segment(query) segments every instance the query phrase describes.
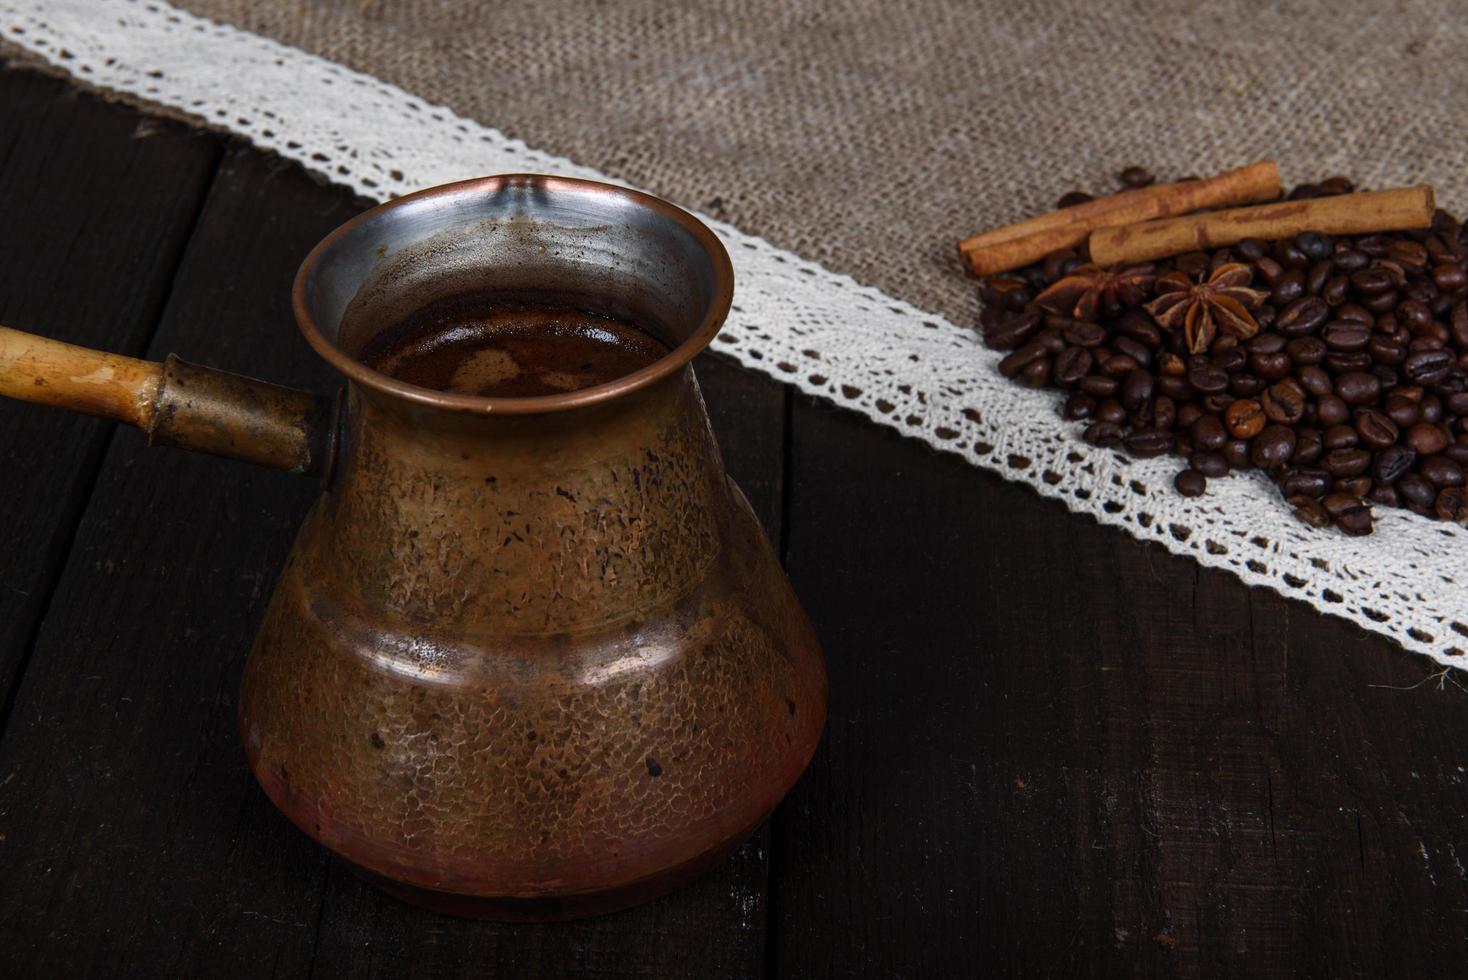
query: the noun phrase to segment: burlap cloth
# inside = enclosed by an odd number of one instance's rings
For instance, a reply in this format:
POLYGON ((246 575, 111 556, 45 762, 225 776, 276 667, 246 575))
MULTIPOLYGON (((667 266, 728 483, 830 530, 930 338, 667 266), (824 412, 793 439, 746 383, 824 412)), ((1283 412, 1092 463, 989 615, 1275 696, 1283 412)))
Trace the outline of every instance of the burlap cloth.
POLYGON ((753 0, 730 4, 546 0, 174 0, 190 11, 270 36, 367 72, 529 143, 640 185, 963 324, 974 319, 975 293, 953 256, 955 238, 1049 207, 1068 188, 1110 191, 1121 168, 1139 162, 1164 177, 1211 172, 1270 155, 1280 160, 1287 182, 1347 172, 1374 186, 1431 180, 1448 206, 1462 205, 1467 182, 1462 157, 1468 146, 1468 11, 1462 3, 1362 0, 1282 6, 1266 2, 1116 4, 1024 2, 753 0))

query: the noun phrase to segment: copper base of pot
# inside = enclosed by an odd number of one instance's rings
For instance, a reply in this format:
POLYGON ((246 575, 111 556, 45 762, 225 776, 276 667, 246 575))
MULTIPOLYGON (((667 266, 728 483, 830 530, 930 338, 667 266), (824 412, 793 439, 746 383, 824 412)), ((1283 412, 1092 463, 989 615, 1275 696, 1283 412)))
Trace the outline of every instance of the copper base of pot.
POLYGON ((528 898, 475 896, 429 889, 394 880, 342 859, 355 874, 376 888, 401 901, 437 913, 464 918, 507 923, 557 922, 611 914, 660 898, 689 884, 716 864, 730 856, 754 832, 750 833, 708 851, 684 863, 644 879, 613 889, 589 893, 528 898))

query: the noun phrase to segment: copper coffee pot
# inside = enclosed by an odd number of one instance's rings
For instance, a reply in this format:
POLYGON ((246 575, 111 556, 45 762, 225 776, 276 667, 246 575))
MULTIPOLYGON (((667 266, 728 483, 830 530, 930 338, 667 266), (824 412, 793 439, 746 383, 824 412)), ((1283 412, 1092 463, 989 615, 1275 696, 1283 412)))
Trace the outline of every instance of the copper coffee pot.
POLYGON ((444 185, 374 208, 333 232, 308 255, 293 284, 294 317, 310 345, 347 379, 343 394, 332 400, 168 359, 163 365, 83 349, 0 328, 0 394, 126 421, 145 429, 150 440, 320 477, 325 490, 298 534, 244 671, 238 719, 248 761, 267 795, 300 828, 395 895, 442 911, 500 919, 558 919, 610 911, 674 889, 748 837, 799 777, 818 742, 826 714, 825 670, 816 639, 750 507, 725 472, 690 363, 715 337, 732 302, 732 266, 718 239, 691 215, 643 193, 581 180, 515 174, 444 185), (544 397, 491 399, 421 389, 368 369, 354 356, 381 331, 423 305, 467 289, 543 294, 648 326, 672 351, 645 368, 601 386, 544 397))

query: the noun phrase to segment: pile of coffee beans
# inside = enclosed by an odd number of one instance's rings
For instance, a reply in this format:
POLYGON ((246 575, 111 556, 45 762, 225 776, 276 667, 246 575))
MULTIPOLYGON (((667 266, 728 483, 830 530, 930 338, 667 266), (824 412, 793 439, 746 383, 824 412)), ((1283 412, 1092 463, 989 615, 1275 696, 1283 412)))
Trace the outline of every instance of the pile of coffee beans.
MULTIPOLYGON (((1440 209, 1428 230, 1347 236, 1308 232, 1280 241, 1247 240, 1211 253, 1193 252, 1150 265, 1157 276, 1178 271, 1197 284, 1226 263, 1242 263, 1253 272, 1249 287, 1267 294, 1251 312, 1260 331, 1244 340, 1220 330, 1205 353, 1190 353, 1182 332, 1163 329, 1143 307, 1155 297, 1154 289, 1109 293, 1089 321, 1052 313, 1034 302, 1038 294, 1088 261, 1084 248, 1053 253, 1040 263, 982 282, 980 328, 987 347, 1008 352, 999 365, 1002 374, 1028 386, 1068 391, 1061 414, 1084 424, 1083 439, 1099 447, 1121 447, 1143 459, 1173 453, 1187 460, 1174 485, 1185 497, 1203 494, 1209 480, 1254 467, 1272 478, 1301 521, 1358 535, 1372 532, 1372 505, 1401 506, 1428 517, 1465 522, 1468 514, 1468 228, 1440 209)), ((1351 180, 1336 177, 1294 188, 1291 200, 1351 192, 1351 180)), ((1123 184, 1134 186, 1151 175, 1129 167, 1123 184)), ((1074 191, 1061 200, 1064 207, 1087 197, 1074 191)))

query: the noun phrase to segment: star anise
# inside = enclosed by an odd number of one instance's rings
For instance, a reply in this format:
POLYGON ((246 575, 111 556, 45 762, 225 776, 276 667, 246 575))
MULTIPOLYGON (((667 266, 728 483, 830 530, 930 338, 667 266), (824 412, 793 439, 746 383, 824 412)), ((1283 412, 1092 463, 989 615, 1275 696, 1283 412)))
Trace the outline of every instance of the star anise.
POLYGON ((1253 273, 1248 266, 1238 263, 1221 264, 1204 283, 1195 283, 1183 272, 1168 273, 1156 280, 1157 298, 1145 307, 1160 326, 1172 330, 1182 327, 1190 353, 1206 353, 1219 329, 1242 340, 1256 335, 1260 327, 1249 311, 1266 298, 1267 292, 1247 288, 1253 273))
POLYGON ((1154 266, 1148 265, 1105 270, 1087 262, 1048 287, 1036 297, 1036 302, 1050 312, 1084 321, 1094 320, 1098 312, 1111 316, 1117 315, 1125 308, 1137 305, 1155 280, 1154 266))

